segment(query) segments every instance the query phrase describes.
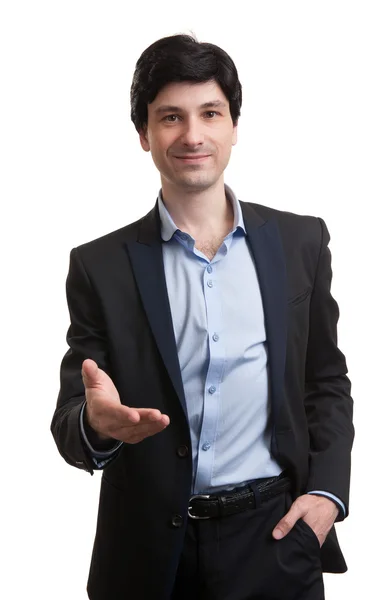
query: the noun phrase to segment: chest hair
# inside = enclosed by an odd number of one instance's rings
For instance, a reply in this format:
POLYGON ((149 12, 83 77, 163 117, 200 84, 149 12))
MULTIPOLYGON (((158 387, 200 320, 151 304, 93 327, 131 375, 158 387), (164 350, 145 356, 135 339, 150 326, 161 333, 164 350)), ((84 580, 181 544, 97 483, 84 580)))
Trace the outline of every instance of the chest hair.
POLYGON ((221 245, 224 240, 225 235, 223 236, 215 237, 204 240, 200 240, 195 242, 195 247, 207 257, 211 262, 221 245))

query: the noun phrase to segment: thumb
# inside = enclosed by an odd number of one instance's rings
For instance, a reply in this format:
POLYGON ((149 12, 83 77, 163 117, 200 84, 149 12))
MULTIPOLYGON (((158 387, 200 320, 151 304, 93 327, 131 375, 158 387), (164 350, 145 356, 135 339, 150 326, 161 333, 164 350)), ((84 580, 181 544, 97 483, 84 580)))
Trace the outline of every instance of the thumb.
POLYGON ((99 383, 99 369, 97 363, 91 359, 87 359, 83 361, 81 373, 85 387, 88 388, 95 386, 99 383))
POLYGON ((278 523, 274 529, 272 533, 274 538, 278 540, 286 536, 294 526, 298 519, 302 517, 304 513, 298 503, 294 502, 289 510, 286 514, 278 523))

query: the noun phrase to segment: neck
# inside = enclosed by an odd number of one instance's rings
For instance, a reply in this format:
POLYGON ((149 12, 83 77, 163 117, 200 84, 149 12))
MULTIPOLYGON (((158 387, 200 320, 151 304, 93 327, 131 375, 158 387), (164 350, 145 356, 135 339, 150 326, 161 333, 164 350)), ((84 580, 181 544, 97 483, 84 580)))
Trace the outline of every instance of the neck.
POLYGON ((195 239, 200 235, 213 234, 232 230, 234 219, 233 206, 226 196, 223 179, 221 177, 220 180, 206 190, 194 191, 179 190, 169 185, 169 182, 162 181, 162 194, 164 203, 177 227, 182 231, 191 234, 195 239))

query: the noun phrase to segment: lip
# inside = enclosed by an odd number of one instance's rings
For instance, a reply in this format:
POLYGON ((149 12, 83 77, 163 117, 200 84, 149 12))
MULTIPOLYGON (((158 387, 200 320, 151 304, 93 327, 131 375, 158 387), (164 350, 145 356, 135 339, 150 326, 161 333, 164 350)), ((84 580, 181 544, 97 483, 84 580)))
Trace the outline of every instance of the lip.
POLYGON ((185 163, 194 163, 201 162, 205 160, 211 156, 209 155, 200 155, 196 156, 175 156, 174 158, 181 161, 185 163))

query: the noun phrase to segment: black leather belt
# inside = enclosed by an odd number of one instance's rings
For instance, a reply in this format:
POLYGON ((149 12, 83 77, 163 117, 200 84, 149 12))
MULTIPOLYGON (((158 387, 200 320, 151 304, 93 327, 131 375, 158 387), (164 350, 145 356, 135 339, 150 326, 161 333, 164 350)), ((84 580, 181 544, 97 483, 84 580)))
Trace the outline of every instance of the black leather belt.
POLYGON ((188 514, 191 519, 207 519, 227 516, 250 509, 254 508, 260 504, 282 493, 290 490, 291 484, 291 480, 282 473, 277 477, 259 479, 244 487, 233 490, 210 495, 202 494, 195 495, 190 498, 188 509, 188 514))

